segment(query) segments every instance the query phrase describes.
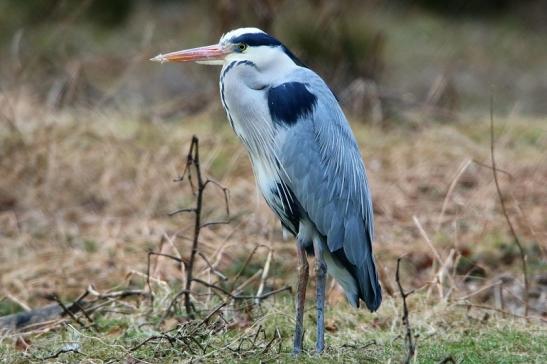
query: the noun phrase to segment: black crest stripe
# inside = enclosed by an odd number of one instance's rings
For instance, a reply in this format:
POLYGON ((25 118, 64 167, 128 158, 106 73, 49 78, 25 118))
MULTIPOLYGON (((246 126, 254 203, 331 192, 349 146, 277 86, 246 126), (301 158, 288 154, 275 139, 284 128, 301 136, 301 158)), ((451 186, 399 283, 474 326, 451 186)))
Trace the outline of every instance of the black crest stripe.
POLYGON ((286 47, 278 40, 272 36, 268 34, 264 33, 247 33, 230 39, 230 42, 235 44, 242 43, 246 44, 250 46, 267 46, 274 47, 279 46, 283 51, 286 54, 293 60, 293 62, 299 66, 307 68, 307 66, 299 59, 286 47))
POLYGON ((280 41, 268 34, 264 33, 246 33, 231 39, 230 41, 235 44, 240 43, 244 43, 250 46, 277 46, 282 45, 280 41))

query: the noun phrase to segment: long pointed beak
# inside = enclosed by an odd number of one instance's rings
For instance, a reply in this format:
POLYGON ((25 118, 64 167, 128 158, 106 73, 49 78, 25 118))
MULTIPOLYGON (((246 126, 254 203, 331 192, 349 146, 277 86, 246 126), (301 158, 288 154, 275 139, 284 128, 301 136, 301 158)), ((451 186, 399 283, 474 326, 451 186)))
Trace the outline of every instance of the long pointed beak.
POLYGON ((190 62, 192 61, 199 62, 222 61, 226 55, 230 53, 230 51, 217 44, 213 45, 196 48, 185 50, 177 51, 165 54, 160 54, 149 60, 162 63, 169 62, 190 62))

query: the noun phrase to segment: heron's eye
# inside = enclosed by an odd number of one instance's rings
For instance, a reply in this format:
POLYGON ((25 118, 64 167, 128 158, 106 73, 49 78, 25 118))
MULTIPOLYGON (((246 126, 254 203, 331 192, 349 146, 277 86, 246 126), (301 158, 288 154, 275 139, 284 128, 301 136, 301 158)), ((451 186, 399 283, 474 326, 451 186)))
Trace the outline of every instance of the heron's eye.
POLYGON ((239 51, 243 52, 244 51, 247 49, 247 44, 243 43, 239 43, 237 47, 238 47, 239 51))

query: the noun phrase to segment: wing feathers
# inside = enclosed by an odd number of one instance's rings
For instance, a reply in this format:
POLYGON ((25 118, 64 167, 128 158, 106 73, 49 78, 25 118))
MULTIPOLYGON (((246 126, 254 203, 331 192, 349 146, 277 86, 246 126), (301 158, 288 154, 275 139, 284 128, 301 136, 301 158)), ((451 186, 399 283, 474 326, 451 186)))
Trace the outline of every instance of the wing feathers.
POLYGON ((360 296, 371 310, 376 309, 381 301, 381 290, 379 285, 372 253, 373 223, 372 206, 364 164, 350 128, 335 98, 320 78, 308 70, 305 75, 295 75, 297 81, 306 83, 306 89, 315 96, 317 101, 312 110, 306 114, 301 114, 291 125, 285 124, 279 134, 279 141, 281 162, 287 175, 287 183, 309 218, 316 228, 325 238, 330 252, 335 253, 342 263, 358 282, 360 296))

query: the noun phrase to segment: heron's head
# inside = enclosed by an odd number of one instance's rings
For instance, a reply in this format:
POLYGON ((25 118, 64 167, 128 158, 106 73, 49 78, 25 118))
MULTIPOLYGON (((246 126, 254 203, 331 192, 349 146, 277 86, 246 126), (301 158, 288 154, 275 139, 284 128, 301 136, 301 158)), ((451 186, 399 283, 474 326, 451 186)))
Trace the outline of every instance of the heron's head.
POLYGON ((224 65, 236 61, 249 61, 259 67, 266 67, 270 65, 281 65, 288 64, 304 66, 282 43, 275 38, 261 30, 256 28, 241 28, 231 31, 223 35, 218 44, 202 47, 178 51, 165 54, 160 54, 150 60, 160 62, 194 62, 212 65, 224 65))

